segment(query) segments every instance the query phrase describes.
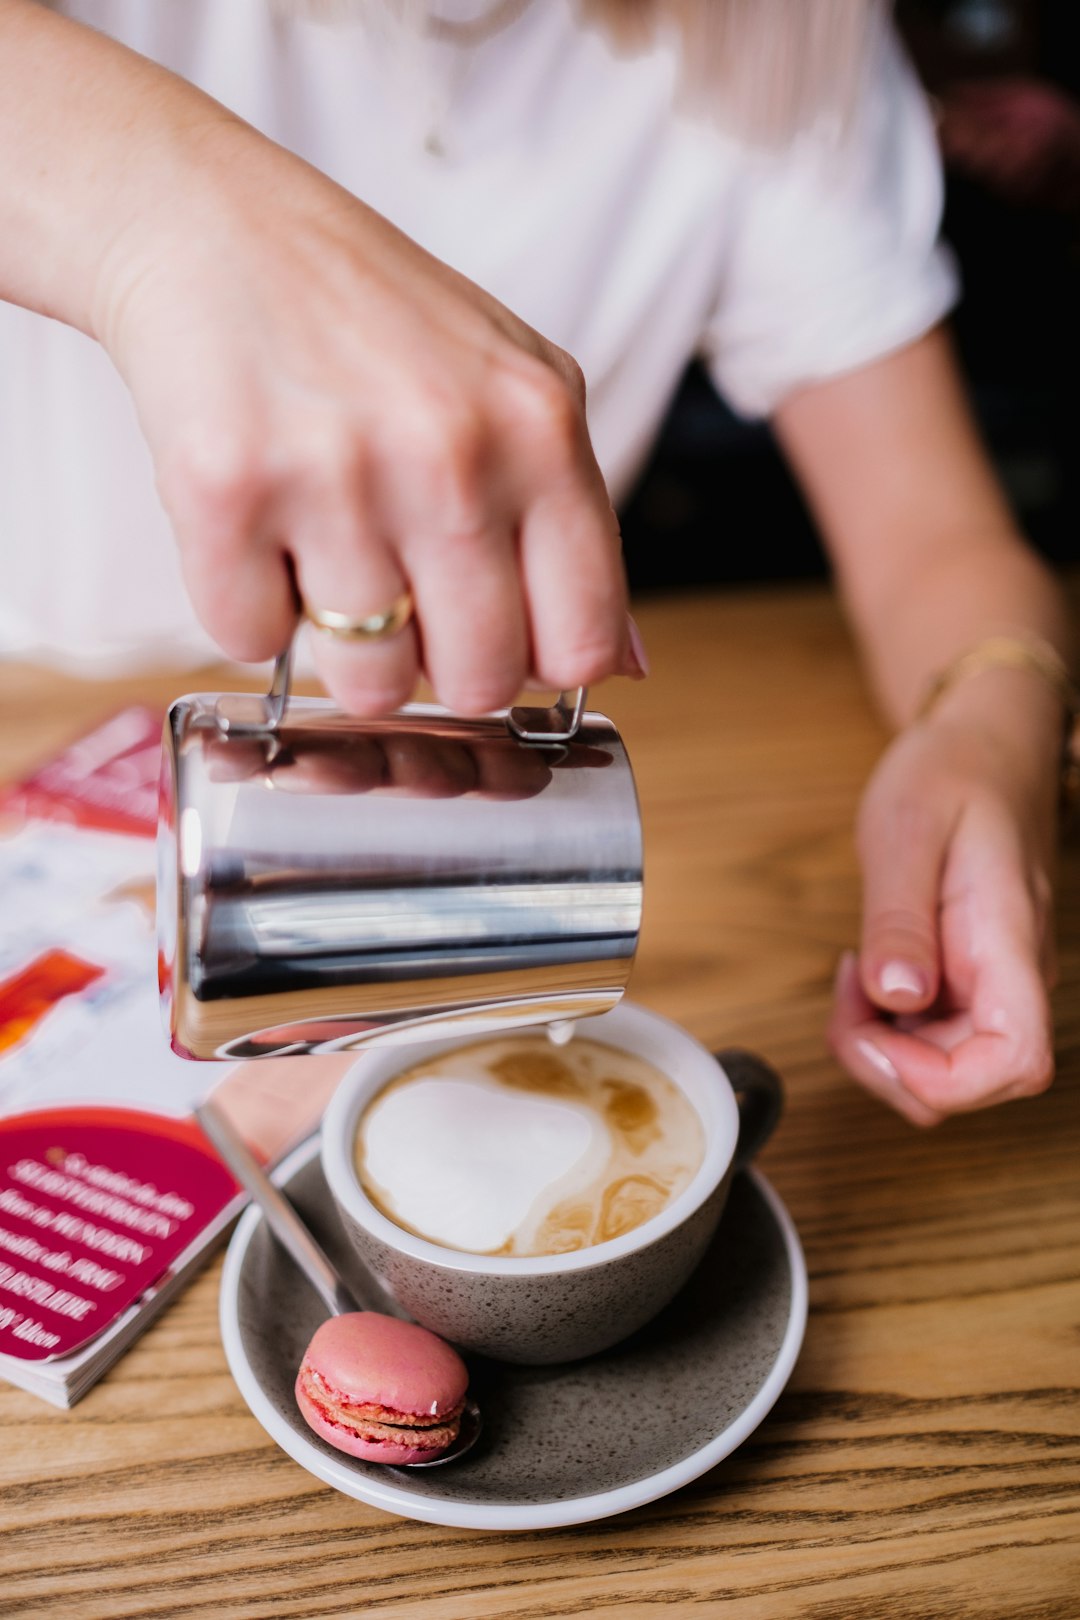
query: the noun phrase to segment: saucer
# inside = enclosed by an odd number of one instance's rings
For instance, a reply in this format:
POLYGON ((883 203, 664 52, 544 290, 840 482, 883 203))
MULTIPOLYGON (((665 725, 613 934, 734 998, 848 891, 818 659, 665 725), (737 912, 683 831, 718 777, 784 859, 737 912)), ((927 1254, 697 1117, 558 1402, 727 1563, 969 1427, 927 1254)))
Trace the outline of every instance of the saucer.
MULTIPOLYGON (((804 1336, 807 1308, 806 1266, 789 1212, 764 1177, 754 1170, 735 1177, 718 1233, 691 1280, 658 1318, 616 1348, 577 1363, 532 1368, 478 1359, 470 1362, 471 1387, 484 1413, 484 1433, 473 1452, 444 1468, 412 1470, 362 1462, 328 1446, 306 1426, 292 1390, 304 1349, 327 1311, 273 1237, 256 1207, 245 1211, 230 1244, 223 1271, 220 1313, 225 1355, 243 1397, 261 1426, 301 1466, 339 1491, 388 1512, 440 1525, 491 1530, 539 1529, 593 1521, 650 1502, 699 1477, 740 1445, 765 1418, 789 1378, 804 1336)), ((316 1139, 297 1148, 274 1175, 347 1280, 356 1266, 321 1172, 316 1139)))

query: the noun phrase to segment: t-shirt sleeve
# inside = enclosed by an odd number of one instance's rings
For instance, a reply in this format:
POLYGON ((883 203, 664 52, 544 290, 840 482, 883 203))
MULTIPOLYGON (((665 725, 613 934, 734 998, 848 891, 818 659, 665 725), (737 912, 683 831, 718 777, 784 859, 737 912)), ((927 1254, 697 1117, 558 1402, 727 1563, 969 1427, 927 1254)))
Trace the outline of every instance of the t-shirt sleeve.
POLYGON ((760 152, 750 157, 733 200, 734 229, 716 308, 704 334, 703 353, 718 389, 737 412, 748 417, 767 416, 794 390, 859 368, 919 338, 946 314, 958 296, 958 279, 951 254, 938 238, 943 199, 942 173, 929 105, 895 35, 888 30, 875 42, 856 103, 840 136, 822 119, 783 152, 760 152))

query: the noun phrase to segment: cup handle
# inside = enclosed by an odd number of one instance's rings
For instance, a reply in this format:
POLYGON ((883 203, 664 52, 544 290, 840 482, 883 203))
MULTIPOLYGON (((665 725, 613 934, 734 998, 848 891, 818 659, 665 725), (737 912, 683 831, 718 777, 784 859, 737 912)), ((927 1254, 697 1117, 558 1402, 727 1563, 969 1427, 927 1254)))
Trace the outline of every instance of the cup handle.
POLYGON ((733 1163, 735 1170, 744 1168, 757 1154, 771 1136, 782 1114, 784 1103, 783 1084, 779 1075, 764 1059, 744 1049, 728 1048, 713 1054, 729 1080, 736 1097, 740 1118, 739 1132, 733 1163))

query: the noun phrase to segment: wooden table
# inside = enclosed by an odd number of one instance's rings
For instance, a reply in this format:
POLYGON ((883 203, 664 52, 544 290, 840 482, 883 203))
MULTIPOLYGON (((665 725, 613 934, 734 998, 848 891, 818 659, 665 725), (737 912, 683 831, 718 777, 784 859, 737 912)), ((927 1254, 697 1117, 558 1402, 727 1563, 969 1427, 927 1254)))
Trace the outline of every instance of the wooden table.
MULTIPOLYGON (((518 1536, 446 1530, 391 1518, 324 1487, 277 1449, 248 1413, 227 1371, 217 1329, 218 1261, 71 1414, 0 1386, 0 1616, 126 1617, 421 1616, 510 1620, 674 1614, 810 1620, 1066 1620, 1080 1612, 1080 865, 1067 851, 1063 879, 1058 1083, 1048 1095, 918 1132, 862 1093, 827 1055, 822 1036, 837 953, 855 938, 859 890, 849 831, 858 791, 882 743, 833 600, 811 588, 644 603, 639 616, 655 670, 649 683, 613 685, 595 698, 623 728, 639 775, 647 837, 646 923, 632 992, 712 1044, 745 1043, 770 1056, 790 1083, 790 1110, 762 1163, 795 1217, 809 1261, 811 1311, 805 1346, 787 1392, 753 1438, 713 1472, 665 1501, 592 1526, 518 1536)), ((0 773, 18 772, 133 695, 164 701, 176 680, 93 686, 8 668, 0 673, 0 773)))

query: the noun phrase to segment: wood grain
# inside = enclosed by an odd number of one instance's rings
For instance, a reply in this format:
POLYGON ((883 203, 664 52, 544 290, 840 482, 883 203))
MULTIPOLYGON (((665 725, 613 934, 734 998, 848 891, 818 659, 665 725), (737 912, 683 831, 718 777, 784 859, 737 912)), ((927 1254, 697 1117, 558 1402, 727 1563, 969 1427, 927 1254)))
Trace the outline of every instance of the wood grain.
MULTIPOLYGON (((855 937, 859 891, 849 829, 859 789, 882 743, 833 600, 818 588, 659 600, 639 609, 654 676, 593 695, 623 729, 639 778, 647 836, 646 922, 632 992, 714 1045, 744 1043, 770 1056, 790 1083, 789 1113, 762 1162, 797 1220, 811 1272, 811 1317, 804 1350, 786 1394, 748 1444, 705 1478, 664 1501, 596 1526, 519 1536, 448 1530, 393 1519, 326 1489, 280 1452, 249 1416, 226 1370, 215 1317, 219 1265, 212 1266, 73 1413, 57 1413, 18 1391, 0 1388, 0 1615, 102 1620, 162 1616, 232 1620, 326 1616, 499 1620, 723 1614, 741 1620, 1067 1620, 1080 1614, 1080 870, 1074 848, 1064 851, 1061 903, 1062 984, 1057 994, 1059 1079, 1048 1095, 918 1132, 862 1094, 827 1056, 822 1036, 836 954, 855 937)), ((180 688, 175 678, 90 687, 24 669, 0 672, 0 774, 20 771, 134 695, 160 702, 180 688)))

